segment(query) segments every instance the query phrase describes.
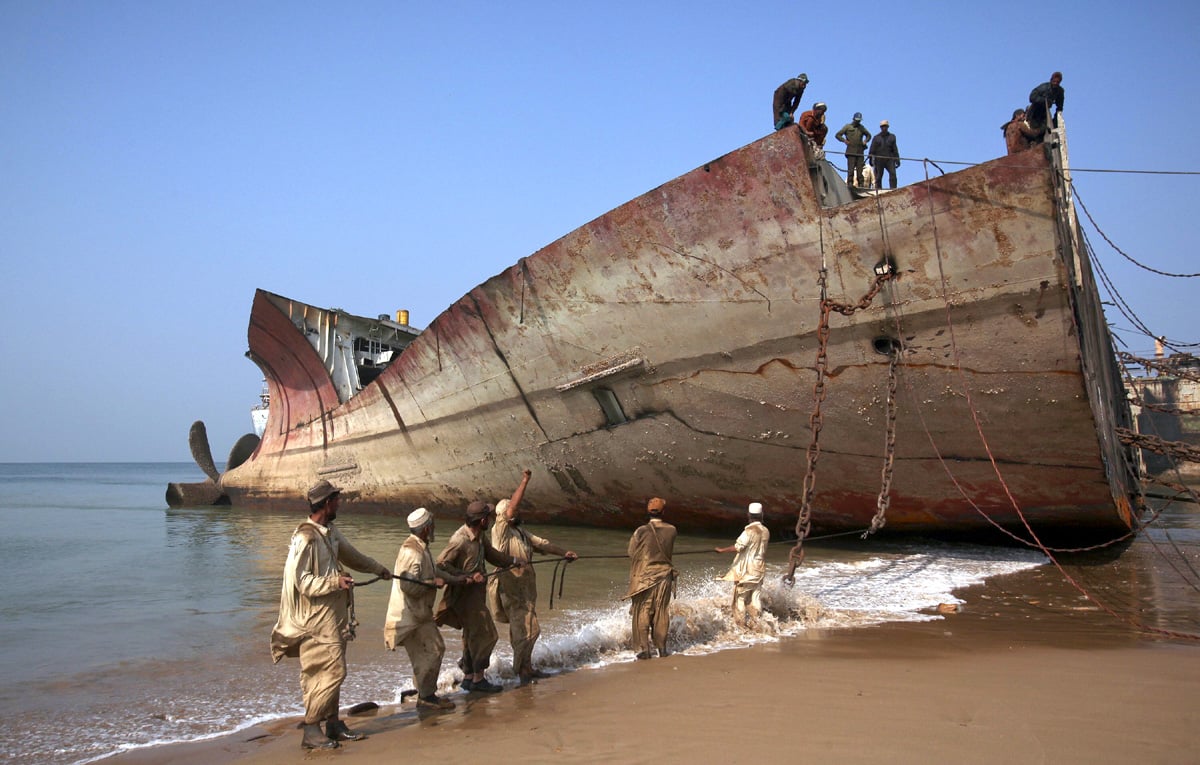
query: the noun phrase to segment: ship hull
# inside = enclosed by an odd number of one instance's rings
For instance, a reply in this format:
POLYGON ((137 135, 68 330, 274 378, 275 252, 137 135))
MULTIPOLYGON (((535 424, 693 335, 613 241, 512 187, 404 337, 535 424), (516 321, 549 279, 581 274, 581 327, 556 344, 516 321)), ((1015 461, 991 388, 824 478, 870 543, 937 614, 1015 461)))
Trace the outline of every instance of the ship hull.
POLYGON ((1128 416, 1108 380, 1115 368, 1087 265, 1073 247, 1051 154, 1036 149, 877 196, 823 208, 819 175, 796 132, 786 129, 715 160, 587 224, 475 288, 436 318, 376 379, 342 404, 297 316, 321 311, 262 291, 256 294, 249 329, 250 356, 266 375, 272 404, 260 446, 250 459, 221 478, 222 489, 236 506, 303 507, 303 489, 322 476, 340 485, 358 510, 404 513, 418 506, 455 514, 476 497, 494 501, 511 493, 524 467, 533 471, 523 510, 534 521, 629 527, 640 520, 650 496, 666 497, 672 519, 691 528, 727 529, 741 524, 747 502, 762 501, 775 528, 789 527, 802 504, 805 474, 813 464, 813 533, 863 529, 877 510, 889 424, 895 437, 886 528, 920 533, 1084 529, 1119 532, 1131 524, 1123 453, 1105 431, 1128 416), (851 315, 831 314, 827 340, 821 341, 822 271, 827 298, 852 306, 867 294, 884 262, 896 270, 873 300, 851 315), (890 356, 897 349, 894 421, 888 415, 890 356), (819 369, 826 393, 816 412, 819 369))

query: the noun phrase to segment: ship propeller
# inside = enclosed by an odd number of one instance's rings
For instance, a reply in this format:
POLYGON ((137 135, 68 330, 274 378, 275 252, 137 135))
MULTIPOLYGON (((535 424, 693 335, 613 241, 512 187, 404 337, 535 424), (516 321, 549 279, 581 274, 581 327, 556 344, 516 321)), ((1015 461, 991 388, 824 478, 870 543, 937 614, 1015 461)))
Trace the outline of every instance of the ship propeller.
MULTIPOLYGON (((192 424, 189 433, 189 444, 193 458, 209 480, 197 483, 169 483, 166 496, 169 507, 194 507, 210 505, 229 504, 229 498, 221 487, 222 474, 218 471, 214 463, 206 427, 203 421, 198 420, 192 424)), ((226 472, 244 464, 257 448, 260 440, 256 434, 248 433, 239 438, 232 447, 226 465, 226 472)))

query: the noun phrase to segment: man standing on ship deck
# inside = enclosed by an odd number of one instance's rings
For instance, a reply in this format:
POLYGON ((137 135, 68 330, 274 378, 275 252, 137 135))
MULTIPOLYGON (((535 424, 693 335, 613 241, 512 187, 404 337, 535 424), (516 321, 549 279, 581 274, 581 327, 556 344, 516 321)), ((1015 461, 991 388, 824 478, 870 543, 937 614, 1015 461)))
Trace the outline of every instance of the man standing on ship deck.
POLYGON ((625 598, 631 598, 632 634, 632 646, 639 660, 652 658, 650 647, 651 639, 660 657, 669 655, 666 645, 670 620, 669 605, 673 594, 676 574, 672 561, 673 547, 677 534, 676 528, 660 518, 667 505, 663 499, 655 497, 648 502, 649 521, 635 530, 627 547, 630 560, 630 583, 625 598))
POLYGON ((374 573, 384 580, 393 576, 383 565, 356 550, 333 525, 340 502, 340 489, 322 479, 307 491, 310 515, 293 533, 284 572, 279 615, 272 633, 272 657, 276 664, 285 656, 300 659, 302 692, 305 706, 302 745, 303 749, 330 749, 339 747, 339 741, 358 740, 366 736, 351 731, 339 717, 340 691, 347 673, 346 645, 353 638, 356 624, 353 614, 352 590, 355 580, 342 569, 343 564, 355 570, 374 573))
POLYGON ((882 189, 884 171, 889 175, 889 187, 894 190, 897 186, 896 171, 900 165, 900 158, 896 138, 889 130, 889 121, 885 119, 880 122, 880 129, 871 142, 869 150, 869 158, 872 164, 875 178, 875 188, 882 189))
POLYGON ((440 625, 446 624, 462 630, 463 652, 461 664, 464 674, 461 686, 463 690, 490 693, 500 692, 504 688, 488 681, 484 674, 490 663, 491 655, 498 640, 496 627, 486 603, 486 562, 507 567, 523 565, 526 561, 495 549, 488 541, 485 535, 494 514, 494 506, 480 501, 472 501, 466 511, 465 522, 451 537, 436 561, 437 567, 453 576, 464 578, 464 584, 449 584, 434 620, 440 625))
POLYGON ((797 76, 786 81, 775 90, 773 97, 773 122, 775 129, 779 130, 794 123, 794 116, 801 103, 803 95, 809 80, 806 74, 802 73, 797 76))
MULTIPOLYGON (((489 599, 494 601, 493 611, 498 621, 508 622, 513 653, 513 668, 523 685, 546 675, 532 667, 532 651, 541 631, 535 610, 537 594, 535 574, 533 566, 520 569, 499 572, 489 584, 489 599), (496 595, 492 599, 492 587, 496 595)), ((576 560, 577 555, 521 528, 519 509, 525 489, 531 477, 531 470, 525 469, 519 485, 511 497, 498 502, 495 524, 491 530, 491 541, 495 548, 516 558, 531 560, 533 552, 565 557, 568 562, 576 560)))
POLYGON ((437 681, 445 651, 445 643, 434 621, 433 610, 438 588, 454 578, 460 584, 466 584, 467 577, 454 577, 436 567, 428 546, 435 537, 435 518, 423 507, 406 516, 411 535, 401 545, 393 570, 395 575, 384 626, 384 645, 393 652, 398 645, 403 645, 411 663, 417 694, 417 706, 441 710, 454 709, 454 702, 436 696, 437 681))
POLYGON ((732 566, 721 579, 734 582, 732 613, 735 620, 740 624, 745 624, 761 615, 760 589, 765 575, 765 555, 770 536, 769 530, 763 525, 762 503, 754 502, 748 506, 749 522, 732 546, 714 548, 717 553, 736 553, 732 566))
POLYGON ((861 124, 862 116, 861 112, 856 112, 853 116, 852 122, 845 125, 834 135, 836 139, 846 144, 845 155, 847 163, 847 184, 865 187, 863 172, 866 148, 872 137, 868 130, 861 124))

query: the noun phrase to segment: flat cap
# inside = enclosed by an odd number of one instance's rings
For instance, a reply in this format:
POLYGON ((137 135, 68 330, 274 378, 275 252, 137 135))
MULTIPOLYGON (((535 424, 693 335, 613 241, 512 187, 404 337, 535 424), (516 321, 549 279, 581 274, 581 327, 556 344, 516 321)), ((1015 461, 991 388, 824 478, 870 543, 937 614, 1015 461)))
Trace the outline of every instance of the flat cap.
POLYGON ((468 522, 481 520, 494 512, 494 506, 488 503, 478 500, 470 503, 467 507, 465 517, 468 522))
POLYGON ((332 485, 328 480, 322 479, 307 490, 307 498, 310 505, 314 506, 320 504, 332 496, 340 493, 341 489, 332 485))

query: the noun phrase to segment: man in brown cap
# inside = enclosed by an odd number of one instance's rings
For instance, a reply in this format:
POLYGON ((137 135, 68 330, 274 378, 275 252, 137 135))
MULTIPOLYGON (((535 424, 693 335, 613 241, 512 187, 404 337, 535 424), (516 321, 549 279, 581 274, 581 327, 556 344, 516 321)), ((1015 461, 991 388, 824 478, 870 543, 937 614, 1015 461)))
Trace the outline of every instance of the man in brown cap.
POLYGON ((647 507, 649 521, 634 531, 628 546, 628 555, 631 561, 629 590, 624 597, 631 598, 632 644, 639 660, 652 658, 650 647, 651 639, 660 656, 668 655, 666 644, 669 625, 669 606, 674 590, 676 572, 672 564, 673 548, 677 533, 674 526, 662 520, 661 516, 666 506, 665 500, 656 497, 650 500, 647 507))
MULTIPOLYGON (((508 622, 510 641, 513 652, 513 668, 523 685, 547 675, 533 668, 532 657, 534 646, 540 634, 540 627, 535 610, 537 593, 534 568, 530 567, 499 572, 488 588, 495 587, 494 611, 498 611, 497 620, 508 622)), ((534 552, 564 557, 569 562, 579 558, 576 554, 522 528, 519 510, 525 490, 531 477, 531 470, 525 469, 519 485, 511 497, 498 502, 495 524, 491 531, 491 541, 496 548, 515 557, 530 560, 534 552)))
POLYGON ((358 740, 365 736, 351 731, 339 717, 340 690, 346 675, 346 645, 354 636, 352 593, 354 580, 341 566, 375 574, 384 579, 391 579, 392 573, 381 564, 356 550, 333 524, 340 502, 340 489, 321 479, 306 492, 311 514, 294 530, 285 567, 278 620, 272 632, 272 658, 277 663, 285 656, 300 659, 302 692, 305 708, 302 747, 306 749, 329 749, 339 747, 339 741, 358 740))
POLYGON ((461 686, 466 691, 493 693, 503 690, 501 686, 489 682, 484 674, 490 663, 492 651, 498 640, 498 634, 486 601, 486 562, 507 567, 523 565, 526 561, 495 549, 488 541, 485 533, 494 514, 494 506, 475 500, 467 507, 464 524, 450 537, 446 547, 436 560, 436 567, 454 577, 460 577, 463 583, 448 585, 435 617, 438 624, 462 629, 463 653, 460 665, 465 673, 461 686))

